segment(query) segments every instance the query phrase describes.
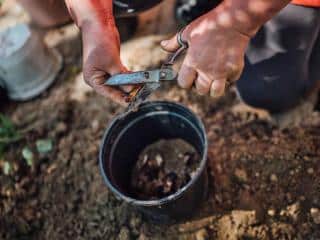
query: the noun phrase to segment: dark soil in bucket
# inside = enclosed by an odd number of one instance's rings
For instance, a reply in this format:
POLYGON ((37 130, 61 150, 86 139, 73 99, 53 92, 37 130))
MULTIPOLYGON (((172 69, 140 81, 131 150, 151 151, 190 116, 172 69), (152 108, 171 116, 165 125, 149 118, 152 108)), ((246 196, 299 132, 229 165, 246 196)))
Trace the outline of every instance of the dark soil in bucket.
POLYGON ((174 139, 166 140, 162 139, 146 147, 140 154, 132 173, 132 189, 135 197, 141 200, 153 200, 165 197, 175 193, 189 182, 195 174, 201 160, 200 156, 193 146, 181 139, 174 139))

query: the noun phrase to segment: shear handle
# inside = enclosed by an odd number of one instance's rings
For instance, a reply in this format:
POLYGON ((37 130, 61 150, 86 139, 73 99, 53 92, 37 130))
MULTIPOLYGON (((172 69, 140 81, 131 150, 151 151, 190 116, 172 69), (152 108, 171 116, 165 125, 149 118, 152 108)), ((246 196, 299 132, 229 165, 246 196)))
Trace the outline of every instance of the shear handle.
POLYGON ((175 53, 171 56, 166 64, 167 65, 173 65, 173 64, 177 57, 179 57, 187 48, 188 50, 188 43, 184 40, 182 38, 182 34, 185 28, 183 28, 178 32, 177 37, 177 41, 180 47, 179 48, 175 53))

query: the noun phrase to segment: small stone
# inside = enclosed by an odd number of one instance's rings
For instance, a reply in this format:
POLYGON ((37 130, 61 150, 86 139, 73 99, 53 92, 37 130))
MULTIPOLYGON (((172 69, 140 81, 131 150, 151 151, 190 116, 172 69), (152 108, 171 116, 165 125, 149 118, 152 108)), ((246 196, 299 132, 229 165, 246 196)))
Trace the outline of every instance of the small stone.
POLYGON ((310 157, 306 156, 305 157, 304 155, 303 160, 308 161, 310 160, 310 157))
POLYGON ((314 169, 312 168, 308 168, 307 171, 308 174, 312 175, 314 173, 314 169))
POLYGON ((142 165, 145 165, 147 163, 148 159, 148 155, 145 154, 143 157, 143 160, 142 165))
POLYGON ((139 236, 138 240, 149 240, 149 238, 143 233, 142 232, 139 236))
POLYGON ((235 171, 235 173, 234 173, 236 177, 237 177, 239 181, 243 182, 247 182, 248 180, 247 174, 246 171, 242 170, 244 169, 238 169, 238 167, 235 171))
POLYGON ((311 208, 310 211, 311 216, 314 222, 314 223, 319 224, 320 224, 320 210, 317 208, 311 208))
POLYGON ((209 235, 208 237, 208 233, 206 229, 201 229, 195 233, 195 236, 196 240, 204 240, 208 239, 209 235))
POLYGON ((155 158, 158 166, 161 166, 163 162, 163 159, 161 155, 159 154, 157 154, 155 158))
POLYGON ((295 203, 287 207, 287 212, 289 217, 291 218, 295 221, 297 221, 299 216, 300 210, 300 205, 299 203, 295 203))
POLYGON ((65 132, 67 129, 67 125, 63 122, 59 122, 56 126, 56 133, 60 134, 65 132))
POLYGON ((278 176, 277 178, 276 174, 273 174, 270 176, 270 180, 273 182, 277 182, 278 180, 278 176))
POLYGON ((296 203, 295 203, 286 207, 286 209, 281 210, 280 215, 280 216, 284 217, 289 218, 296 222, 298 219, 300 212, 300 203, 298 202, 296 203))
POLYGON ((91 124, 92 129, 95 133, 96 132, 99 130, 99 125, 100 125, 98 120, 93 120, 91 124))
POLYGON ((128 228, 126 227, 122 227, 119 234, 118 239, 121 240, 128 240, 132 239, 130 237, 130 232, 128 228))
POLYGON ((268 211, 268 215, 273 217, 274 215, 275 217, 275 213, 276 213, 274 209, 269 209, 268 211))
MULTIPOLYGON (((216 164, 216 167, 217 173, 221 174, 223 172, 223 168, 222 168, 221 164, 216 164)), ((214 177, 214 174, 213 175, 214 177)))
POLYGON ((302 195, 302 196, 299 197, 299 199, 302 203, 303 202, 306 200, 306 197, 302 195))
POLYGON ((141 222, 141 218, 134 216, 136 217, 132 217, 130 220, 130 224, 129 222, 130 226, 130 228, 136 230, 138 230, 139 226, 140 228, 141 222))

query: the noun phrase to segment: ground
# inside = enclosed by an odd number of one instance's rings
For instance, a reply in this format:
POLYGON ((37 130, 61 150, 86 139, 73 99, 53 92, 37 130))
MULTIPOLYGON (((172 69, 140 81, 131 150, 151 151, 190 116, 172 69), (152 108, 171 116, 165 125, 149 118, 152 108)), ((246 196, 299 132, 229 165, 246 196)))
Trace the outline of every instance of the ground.
MULTIPOLYGON (((188 221, 168 225, 151 223, 133 208, 115 198, 105 185, 99 171, 97 156, 102 135, 111 119, 125 109, 99 96, 85 86, 81 78, 81 60, 78 34, 74 26, 69 26, 50 32, 47 37, 50 45, 56 45, 65 58, 64 67, 55 84, 38 98, 24 103, 13 102, 2 98, 0 104, 1 113, 9 117, 22 135, 21 139, 9 146, 0 161, 0 239, 125 239, 186 239, 190 240, 217 239, 320 239, 320 113, 316 111, 298 126, 281 130, 271 124, 263 117, 240 108, 234 89, 229 90, 223 98, 217 101, 204 96, 198 96, 194 91, 188 92, 179 88, 174 84, 166 86, 153 95, 151 99, 164 99, 182 103, 190 108, 201 117, 205 124, 209 142, 208 161, 209 182, 210 190, 208 198, 188 221), (40 139, 49 139, 52 143, 52 149, 38 154, 35 142, 40 139), (22 155, 22 151, 26 146, 35 154, 32 163, 26 162, 22 155), (10 164, 12 170, 5 169, 6 162, 10 164)), ((157 34, 144 37, 138 37, 123 44, 122 56, 125 63, 133 69, 157 66, 165 56, 158 48, 158 41, 165 36, 157 34)))

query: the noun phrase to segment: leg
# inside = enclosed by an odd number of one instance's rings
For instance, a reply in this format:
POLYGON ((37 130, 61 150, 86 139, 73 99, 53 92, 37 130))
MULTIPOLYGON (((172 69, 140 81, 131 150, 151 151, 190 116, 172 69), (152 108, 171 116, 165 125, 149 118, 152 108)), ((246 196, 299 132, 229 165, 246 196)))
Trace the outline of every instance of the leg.
POLYGON ((315 82, 311 68, 315 67, 312 59, 317 57, 313 55, 320 29, 320 9, 316 8, 310 8, 292 5, 288 5, 275 17, 271 20, 262 28, 251 42, 246 54, 246 65, 243 73, 237 84, 238 90, 241 97, 246 103, 254 107, 262 108, 274 112, 283 112, 297 105, 309 90, 314 87, 315 82))

